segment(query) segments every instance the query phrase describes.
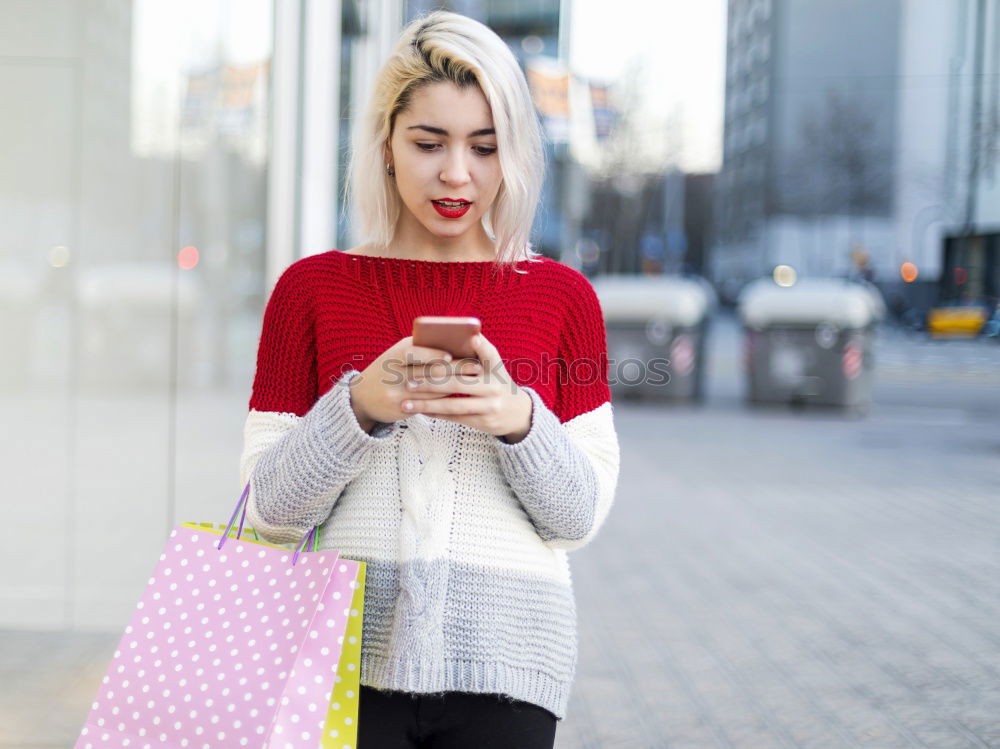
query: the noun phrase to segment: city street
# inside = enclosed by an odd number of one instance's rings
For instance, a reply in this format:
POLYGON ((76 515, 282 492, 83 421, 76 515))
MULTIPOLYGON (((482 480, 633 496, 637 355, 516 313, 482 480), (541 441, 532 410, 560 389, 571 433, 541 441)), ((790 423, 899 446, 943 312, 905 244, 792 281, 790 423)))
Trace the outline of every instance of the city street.
POLYGON ((705 408, 619 408, 616 414, 624 460, 617 504, 599 541, 573 559, 580 605, 582 659, 571 712, 559 735, 559 747, 1000 747, 1000 456, 1000 348, 981 341, 927 341, 883 331, 876 350, 880 367, 875 403, 868 418, 855 420, 830 413, 778 409, 748 410, 740 402, 735 325, 724 322, 713 331, 710 398, 705 408))
MULTIPOLYGON (((615 403, 615 419, 622 451, 621 476, 615 505, 601 534, 589 547, 571 554, 578 606, 580 658, 569 713, 557 732, 558 749, 630 747, 738 747, 752 749, 775 747, 1000 747, 1000 390, 1000 342, 931 340, 886 329, 877 338, 875 400, 868 415, 859 418, 828 411, 746 407, 742 399, 739 328, 730 316, 722 315, 710 331, 708 397, 703 406, 615 403)), ((0 634, 0 746, 5 749, 71 746, 121 632, 38 632, 5 614, 9 628, 0 634)), ((222 424, 199 444, 184 443, 177 462, 216 463, 220 487, 233 487, 230 451, 242 425, 222 424)), ((151 567, 158 542, 132 551, 128 565, 151 567)), ((221 495, 217 511, 233 502, 221 495)), ((179 496, 191 489, 181 477, 179 496)))
MULTIPOLYGON (((366 612, 459 638, 472 654, 458 665, 482 686, 493 672, 566 702, 554 749, 1000 749, 1000 0, 623 0, 352 0, 332 3, 253 0, 0 2, 0 206, 0 480, 4 494, 0 573, 0 749, 65 749, 74 745, 95 700, 113 700, 104 727, 124 734, 146 709, 164 730, 139 749, 167 749, 171 731, 212 738, 186 749, 226 749, 265 734, 314 742, 324 701, 285 677, 331 666, 326 640, 268 628, 297 626, 282 597, 307 595, 294 577, 266 603, 258 571, 241 558, 197 625, 158 620, 218 584, 233 558, 157 563, 178 525, 226 523, 240 505, 254 459, 344 373, 405 336, 452 351, 471 326, 456 316, 423 341, 410 322, 419 316, 477 315, 516 380, 593 378, 593 368, 548 355, 594 349, 604 316, 611 402, 560 391, 550 405, 564 417, 591 400, 612 416, 622 458, 613 504, 601 475, 601 520, 555 582, 522 541, 567 513, 528 517, 497 475, 482 471, 484 443, 450 430, 402 430, 355 479, 358 501, 331 516, 344 556, 404 565, 400 594, 375 595, 370 574, 366 612), (504 570, 526 575, 505 611, 531 626, 484 628, 482 603, 455 581, 459 561, 493 588, 504 570), (540 616, 536 592, 575 601, 577 661, 571 689, 553 689, 536 669, 566 647, 572 622, 540 616), (202 680, 209 665, 186 666, 181 646, 212 653, 249 599, 262 613, 211 667, 218 695, 202 680), (284 651, 240 677, 260 639, 297 646, 292 670, 284 651), (486 265, 540 256, 569 266, 523 264, 509 281, 486 265), (290 730, 269 712, 270 687, 287 695, 290 730), (178 593, 152 607, 151 577, 178 593), (434 615, 442 594, 461 627, 434 615), (119 645, 137 667, 135 677, 114 660, 119 645), (462 538, 486 531, 491 553, 462 538), (536 629, 545 653, 523 637, 536 629)), ((336 420, 314 409, 318 437, 271 460, 274 506, 293 507, 322 494, 343 451, 336 420)), ((432 637, 419 648, 367 629, 372 649, 385 649, 394 684, 427 684, 442 669, 432 637)), ((357 688, 342 681, 326 736, 348 749, 357 688)), ((568 430, 606 456, 608 424, 581 419, 568 430)), ((357 414, 395 420, 372 387, 352 389, 357 414)), ((572 504, 588 504, 572 480, 562 490, 572 504)), ((296 624, 339 625, 335 612, 296 624)), ((547 676, 568 681, 567 658, 547 676)))

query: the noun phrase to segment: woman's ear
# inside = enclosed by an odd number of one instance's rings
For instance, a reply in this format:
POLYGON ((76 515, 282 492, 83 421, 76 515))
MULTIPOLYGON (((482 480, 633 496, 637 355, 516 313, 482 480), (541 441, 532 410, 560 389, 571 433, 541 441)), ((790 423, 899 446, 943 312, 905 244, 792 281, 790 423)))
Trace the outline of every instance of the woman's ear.
POLYGON ((391 145, 390 141, 386 141, 383 148, 383 160, 385 165, 387 169, 393 164, 393 157, 391 145))

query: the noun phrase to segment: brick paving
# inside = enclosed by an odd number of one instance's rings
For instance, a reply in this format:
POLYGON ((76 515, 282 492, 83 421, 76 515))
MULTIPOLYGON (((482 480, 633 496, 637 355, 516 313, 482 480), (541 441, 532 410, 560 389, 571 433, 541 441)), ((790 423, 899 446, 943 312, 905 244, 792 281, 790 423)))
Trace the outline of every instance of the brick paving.
POLYGON ((603 536, 574 559, 581 614, 581 665, 570 714, 559 737, 559 747, 852 747, 1000 747, 1000 545, 998 496, 1000 443, 996 423, 933 428, 935 440, 919 433, 917 424, 879 423, 877 411, 862 425, 828 417, 754 414, 751 428, 741 417, 704 411, 623 413, 624 484, 603 536), (878 447, 882 434, 895 435, 878 447))
POLYGON ((1000 747, 1000 423, 1000 347, 982 348, 982 342, 929 342, 888 333, 879 337, 880 385, 869 417, 858 420, 834 413, 743 407, 736 368, 736 328, 724 322, 714 333, 712 387, 706 406, 674 408, 626 403, 615 405, 623 452, 622 477, 617 503, 601 536, 573 558, 581 624, 581 661, 569 716, 560 730, 557 747, 1000 747), (937 371, 937 378, 913 373, 913 367, 937 371))
MULTIPOLYGON (((558 749, 621 747, 874 747, 1000 747, 1000 386, 988 364, 994 351, 967 348, 977 367, 969 367, 960 346, 944 354, 907 351, 908 341, 888 336, 879 344, 885 363, 874 407, 863 420, 825 412, 748 409, 740 403, 734 324, 724 321, 713 335, 712 381, 707 405, 678 407, 624 402, 615 405, 624 462, 616 505, 597 540, 571 556, 579 610, 580 660, 568 717, 558 728, 558 749), (931 357, 923 364, 944 373, 938 378, 911 376, 907 357, 931 357), (978 375, 949 380, 948 369, 978 375)), ((0 747, 70 747, 119 635, 12 630, 0 631, 0 747)))

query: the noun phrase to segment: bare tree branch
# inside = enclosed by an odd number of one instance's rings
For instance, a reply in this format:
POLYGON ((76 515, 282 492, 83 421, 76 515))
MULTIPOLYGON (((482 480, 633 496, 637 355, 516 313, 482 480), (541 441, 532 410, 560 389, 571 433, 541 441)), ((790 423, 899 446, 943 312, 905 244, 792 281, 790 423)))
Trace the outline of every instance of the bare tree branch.
POLYGON ((891 208, 892 184, 892 156, 888 144, 880 141, 874 109, 867 106, 863 98, 834 89, 826 91, 824 104, 805 113, 801 119, 800 145, 797 158, 792 159, 784 177, 784 189, 780 197, 781 211, 811 215, 847 214, 852 216, 888 214, 891 208))

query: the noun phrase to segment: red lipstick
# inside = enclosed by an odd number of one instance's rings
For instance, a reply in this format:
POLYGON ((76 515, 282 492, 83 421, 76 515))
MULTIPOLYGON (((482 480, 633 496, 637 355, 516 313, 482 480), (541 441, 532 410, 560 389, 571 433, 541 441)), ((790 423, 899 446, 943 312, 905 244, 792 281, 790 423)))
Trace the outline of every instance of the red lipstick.
POLYGON ((431 201, 438 213, 445 218, 456 219, 462 217, 471 207, 472 203, 461 199, 455 199, 448 198, 444 199, 431 201))

